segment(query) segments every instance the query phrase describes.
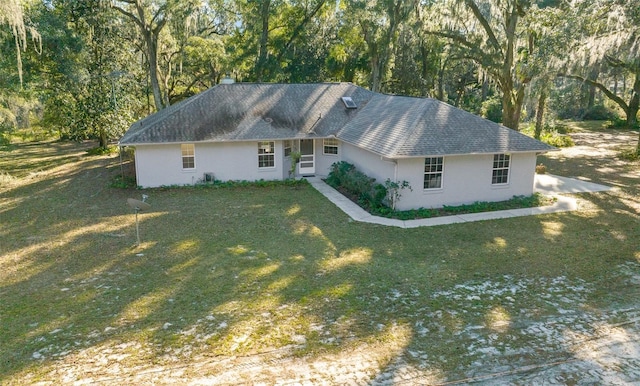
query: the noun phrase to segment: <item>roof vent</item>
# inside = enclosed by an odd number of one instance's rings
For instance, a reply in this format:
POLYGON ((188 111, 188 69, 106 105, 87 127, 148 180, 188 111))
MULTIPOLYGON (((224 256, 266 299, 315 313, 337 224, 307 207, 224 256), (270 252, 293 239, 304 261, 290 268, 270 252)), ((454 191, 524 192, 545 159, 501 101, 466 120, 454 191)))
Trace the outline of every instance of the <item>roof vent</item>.
POLYGON ((344 96, 346 97, 341 97, 341 99, 347 109, 356 109, 357 107, 356 103, 355 103, 351 97, 348 97, 344 96))

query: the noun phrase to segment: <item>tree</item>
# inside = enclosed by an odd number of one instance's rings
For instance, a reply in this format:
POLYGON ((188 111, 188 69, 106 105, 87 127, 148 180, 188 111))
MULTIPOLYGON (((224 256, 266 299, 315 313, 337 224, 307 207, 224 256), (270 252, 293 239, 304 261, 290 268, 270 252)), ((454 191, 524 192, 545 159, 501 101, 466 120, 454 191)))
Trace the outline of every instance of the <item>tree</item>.
MULTIPOLYGON (((464 52, 486 72, 496 84, 502 94, 503 124, 517 131, 524 101, 526 88, 536 74, 527 70, 527 61, 536 47, 530 44, 531 40, 526 31, 522 29, 522 21, 527 18, 533 7, 532 0, 439 0, 431 13, 442 16, 436 25, 429 25, 429 33, 446 38, 464 52)), ((553 1, 541 2, 540 6, 555 5, 553 1)))
POLYGON ((135 118, 138 104, 129 66, 135 59, 130 56, 133 51, 119 36, 127 32, 127 27, 117 16, 114 10, 98 6, 100 0, 56 0, 41 8, 33 15, 47 34, 45 45, 53 45, 38 62, 39 70, 43 75, 39 82, 46 86, 46 91, 40 95, 45 104, 45 122, 49 127, 57 129, 62 137, 78 140, 97 139, 100 147, 107 148, 110 141, 121 136, 135 118), (55 46, 64 48, 55 50, 55 46))
MULTIPOLYGON (((234 70, 245 73, 247 78, 258 82, 271 81, 285 81, 297 78, 310 80, 314 77, 299 73, 308 64, 317 70, 317 65, 325 60, 313 54, 319 50, 323 52, 326 42, 319 42, 308 30, 315 30, 322 35, 327 29, 319 20, 328 17, 330 0, 267 0, 263 1, 243 0, 235 3, 237 15, 236 28, 228 41, 227 52, 234 56, 230 61, 234 63, 234 70), (304 63, 299 62, 302 58, 304 63)), ((327 25, 332 26, 330 19, 327 25)))
POLYGON ((167 19, 167 9, 169 6, 167 2, 156 3, 155 1, 148 5, 142 0, 115 0, 111 3, 111 7, 121 13, 138 27, 139 31, 143 38, 145 54, 148 67, 148 71, 156 110, 162 110, 165 106, 165 102, 163 99, 158 76, 158 45, 161 32, 166 25, 167 19))
POLYGON ((159 76, 162 88, 163 98, 169 105, 215 85, 224 73, 224 68, 227 64, 224 39, 220 36, 229 31, 230 25, 227 11, 223 9, 224 0, 213 0, 207 3, 188 2, 176 7, 173 12, 166 28, 161 36, 162 40, 159 49, 159 76))
POLYGON ((522 60, 519 70, 528 73, 532 80, 530 86, 531 99, 536 100, 530 116, 535 112, 535 124, 534 137, 539 140, 544 126, 548 99, 557 73, 558 65, 556 58, 563 56, 563 52, 569 44, 569 35, 562 25, 563 21, 566 16, 566 11, 558 7, 531 8, 529 16, 525 21, 524 28, 529 39, 528 50, 521 49, 526 55, 526 60, 522 60))
MULTIPOLYGON (((576 2, 571 20, 579 22, 572 24, 575 33, 581 32, 585 38, 574 41, 574 54, 565 63, 565 69, 559 74, 567 78, 574 79, 598 89, 608 98, 619 106, 626 115, 626 126, 632 128, 638 125, 638 113, 640 106, 640 10, 637 5, 632 2, 623 2, 612 0, 587 1, 581 0, 576 2), (608 77, 600 80, 592 75, 594 71, 601 72, 603 67, 623 73, 632 79, 632 87, 627 91, 626 95, 611 87, 612 82, 607 82, 608 77), (606 17, 610 15, 615 15, 615 17, 606 17)), ((640 141, 637 150, 640 154, 640 141)))
POLYGON ((0 25, 7 25, 11 29, 15 44, 17 62, 17 66, 20 83, 21 86, 23 82, 23 72, 21 51, 27 48, 27 30, 35 40, 40 44, 40 35, 34 28, 25 24, 25 19, 23 11, 23 5, 21 0, 2 0, 0 3, 0 25))
POLYGON ((370 75, 369 88, 373 91, 382 91, 384 82, 388 79, 388 73, 394 50, 394 46, 400 26, 404 23, 415 10, 418 0, 380 0, 376 1, 360 0, 348 1, 347 9, 359 26, 367 48, 370 67, 370 75))
POLYGON ((197 5, 196 0, 153 0, 149 1, 141 0, 112 0, 110 6, 136 25, 142 38, 144 52, 156 110, 160 110, 169 105, 169 99, 166 90, 169 74, 164 74, 165 94, 161 88, 159 59, 161 36, 171 17, 179 15, 185 17, 191 13, 197 5))

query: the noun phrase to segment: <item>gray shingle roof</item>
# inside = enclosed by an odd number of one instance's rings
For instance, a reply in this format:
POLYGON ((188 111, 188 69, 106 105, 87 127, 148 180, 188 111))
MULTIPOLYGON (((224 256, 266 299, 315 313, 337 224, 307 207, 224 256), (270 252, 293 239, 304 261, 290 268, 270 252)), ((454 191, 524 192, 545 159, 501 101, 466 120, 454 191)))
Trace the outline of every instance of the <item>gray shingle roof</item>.
POLYGON ((130 145, 150 143, 214 141, 234 141, 268 139, 280 139, 329 136, 342 127, 356 114, 358 110, 347 110, 339 97, 350 95, 358 105, 364 106, 373 95, 371 92, 348 83, 302 84, 263 84, 237 83, 216 86, 177 104, 156 113, 133 124, 120 141, 121 145, 130 145))
POLYGON ((336 137, 357 146, 389 158, 480 153, 537 152, 556 149, 520 133, 433 99, 386 95, 372 92, 349 83, 297 84, 263 84, 238 83, 226 85, 219 85, 134 123, 121 139, 120 145, 164 143, 244 141, 252 140, 336 137), (341 96, 350 96, 357 105, 357 109, 347 109, 341 100, 341 96))
POLYGON ((389 158, 415 157, 430 155, 444 155, 551 151, 555 148, 518 132, 434 99, 384 95, 376 94, 363 111, 340 130, 336 137, 365 149, 389 158))

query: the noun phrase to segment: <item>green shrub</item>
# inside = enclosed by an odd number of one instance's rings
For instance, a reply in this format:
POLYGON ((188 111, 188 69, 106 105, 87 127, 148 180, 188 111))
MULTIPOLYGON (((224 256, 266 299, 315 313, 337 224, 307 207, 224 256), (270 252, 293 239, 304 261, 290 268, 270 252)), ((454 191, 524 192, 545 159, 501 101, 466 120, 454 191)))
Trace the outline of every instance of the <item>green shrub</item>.
POLYGON ((111 186, 113 188, 127 189, 136 187, 136 178, 133 176, 123 176, 119 174, 114 177, 112 181, 111 186))
POLYGON ((329 185, 335 187, 341 186, 343 182, 346 178, 347 173, 356 168, 355 166, 344 161, 340 161, 332 164, 330 170, 330 172, 326 180, 329 185))
POLYGON ((110 146, 106 148, 101 147, 97 147, 90 149, 86 151, 89 155, 106 155, 115 154, 119 151, 117 146, 110 146))
POLYGON ((11 140, 10 135, 0 132, 0 146, 8 146, 11 144, 11 140))
POLYGON ((561 147, 571 147, 575 145, 574 141, 570 136, 561 134, 557 132, 553 131, 543 131, 541 134, 540 140, 552 146, 563 148, 561 147))
POLYGON ((567 134, 573 132, 573 129, 568 125, 564 122, 552 121, 544 125, 544 131, 555 132, 559 133, 560 134, 567 134))
POLYGON ((585 111, 582 117, 581 116, 582 120, 613 120, 618 119, 618 115, 612 110, 603 105, 595 105, 585 111))
POLYGON ((640 129, 640 122, 636 123, 633 127, 629 127, 628 123, 625 119, 619 118, 618 118, 610 120, 607 124, 607 128, 618 129, 630 129, 635 130, 640 129))
MULTIPOLYGON (((552 121, 544 125, 543 129, 540 135, 540 141, 556 147, 570 147, 575 145, 575 144, 571 137, 566 134, 572 131, 571 127, 561 122, 556 122, 552 121)), ((535 123, 532 123, 521 129, 521 132, 526 135, 533 137, 535 132, 535 123)))
POLYGON ((502 123, 502 102, 500 98, 496 97, 493 97, 486 100, 482 103, 481 110, 481 115, 485 118, 497 123, 502 123))
POLYGON ((332 165, 328 176, 325 181, 329 185, 339 190, 343 190, 357 200, 358 204, 366 209, 370 209, 384 207, 383 203, 387 194, 387 189, 382 185, 375 182, 376 180, 357 170, 355 166, 344 161, 340 161, 332 165))

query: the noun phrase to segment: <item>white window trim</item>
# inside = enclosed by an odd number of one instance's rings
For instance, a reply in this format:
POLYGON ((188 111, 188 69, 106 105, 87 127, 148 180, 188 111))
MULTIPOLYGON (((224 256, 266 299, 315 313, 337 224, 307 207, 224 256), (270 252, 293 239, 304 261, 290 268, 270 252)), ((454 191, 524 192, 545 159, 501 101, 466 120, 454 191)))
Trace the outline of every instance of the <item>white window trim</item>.
POLYGON ((339 141, 335 138, 325 138, 324 137, 322 146, 323 150, 323 155, 334 156, 338 156, 339 154, 339 141), (336 153, 329 153, 325 152, 325 147, 333 147, 336 149, 336 153), (335 141, 335 145, 326 145, 326 140, 335 141))
POLYGON ((192 172, 196 170, 196 159, 195 144, 191 143, 184 143, 186 144, 181 144, 180 148, 181 152, 181 160, 182 170, 188 172, 192 172), (189 156, 184 156, 183 147, 190 146, 193 151, 192 157, 193 159, 193 167, 191 168, 185 168, 184 165, 184 159, 189 156))
MULTIPOLYGON (((444 177, 445 173, 445 158, 443 155, 442 157, 438 156, 433 156, 435 157, 426 157, 423 161, 423 174, 422 172, 423 180, 423 191, 427 193, 436 192, 442 191, 444 189, 445 181, 444 177), (424 178, 427 173, 428 172, 424 172, 424 162, 425 162, 427 158, 433 159, 434 158, 442 158, 442 171, 440 172, 441 176, 441 182, 440 187, 436 188, 424 188, 424 178)), ((434 174, 437 172, 432 172, 428 174, 434 174)))
POLYGON ((499 154, 494 154, 491 160, 491 185, 497 188, 504 187, 508 187, 511 182, 511 168, 513 160, 512 154, 508 153, 497 153, 499 154), (505 155, 509 158, 508 162, 508 166, 506 168, 494 168, 493 166, 494 160, 496 155, 505 155), (505 169, 507 170, 507 182, 493 183, 493 172, 496 170, 503 170, 505 169))
POLYGON ((275 142, 273 141, 258 141, 257 144, 258 144, 257 161, 258 169, 261 170, 269 170, 274 169, 276 168, 275 151, 275 142), (271 155, 273 158, 273 166, 260 166, 260 156, 262 155, 271 155), (260 144, 262 144, 263 143, 270 143, 273 151, 269 153, 260 154, 260 144))

